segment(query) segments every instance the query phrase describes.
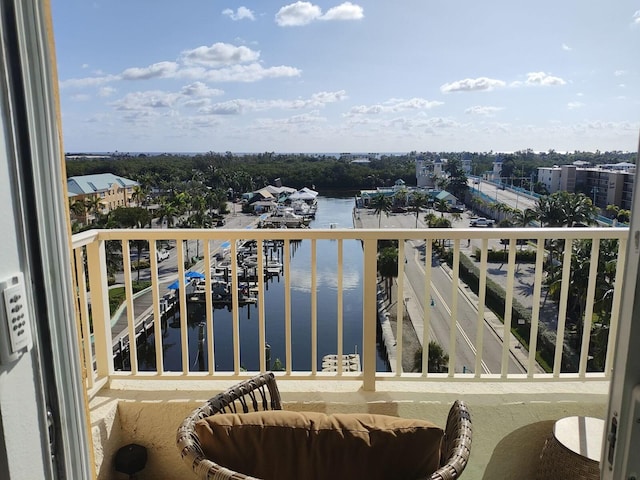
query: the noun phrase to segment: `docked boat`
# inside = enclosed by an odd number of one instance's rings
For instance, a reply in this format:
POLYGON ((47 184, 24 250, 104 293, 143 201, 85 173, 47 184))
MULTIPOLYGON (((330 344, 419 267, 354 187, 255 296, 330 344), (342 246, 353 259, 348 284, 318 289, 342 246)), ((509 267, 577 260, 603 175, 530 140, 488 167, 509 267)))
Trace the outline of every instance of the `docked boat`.
POLYGON ((292 207, 279 207, 275 212, 265 218, 262 222, 263 226, 279 228, 281 227, 292 228, 307 228, 311 219, 295 213, 292 207))

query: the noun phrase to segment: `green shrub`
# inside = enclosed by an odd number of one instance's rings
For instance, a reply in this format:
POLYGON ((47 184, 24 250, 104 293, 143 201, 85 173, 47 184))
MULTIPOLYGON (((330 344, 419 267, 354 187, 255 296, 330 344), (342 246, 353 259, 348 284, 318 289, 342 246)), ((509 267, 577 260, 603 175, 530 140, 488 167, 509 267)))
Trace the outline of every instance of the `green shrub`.
MULTIPOLYGON (((518 250, 516 253, 516 263, 535 263, 536 259, 536 250, 518 250)), ((488 251, 488 261, 496 263, 500 262, 503 263, 507 263, 509 254, 508 250, 497 250, 493 249, 488 251)), ((476 248, 473 255, 476 261, 480 261, 481 250, 476 248)))
POLYGON ((112 316, 123 302, 124 302, 125 298, 125 287, 117 287, 109 290, 109 303, 110 315, 112 316))
POLYGON ((137 270, 150 268, 150 262, 147 260, 140 260, 139 262, 135 261, 132 264, 132 270, 137 270))

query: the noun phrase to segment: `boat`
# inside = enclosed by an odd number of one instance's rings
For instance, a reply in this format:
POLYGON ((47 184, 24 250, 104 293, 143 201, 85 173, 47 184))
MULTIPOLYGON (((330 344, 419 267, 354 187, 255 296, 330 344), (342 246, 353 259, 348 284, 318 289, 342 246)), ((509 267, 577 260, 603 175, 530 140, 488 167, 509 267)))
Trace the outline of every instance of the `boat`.
POLYGON ((263 226, 268 226, 278 228, 284 226, 288 228, 307 228, 311 219, 295 213, 294 212, 292 207, 278 207, 275 212, 268 216, 261 222, 263 226))
POLYGON ((358 353, 339 355, 332 354, 323 356, 322 363, 322 372, 337 372, 339 363, 342 363, 342 370, 346 372, 361 372, 361 367, 360 356, 358 353))

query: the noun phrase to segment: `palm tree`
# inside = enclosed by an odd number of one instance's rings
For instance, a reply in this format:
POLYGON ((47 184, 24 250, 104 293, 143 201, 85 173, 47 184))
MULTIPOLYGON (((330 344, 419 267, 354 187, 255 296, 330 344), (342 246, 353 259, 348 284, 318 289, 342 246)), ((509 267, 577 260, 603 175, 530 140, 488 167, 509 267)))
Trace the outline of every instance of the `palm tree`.
POLYGON ((432 223, 431 227, 434 228, 452 228, 452 225, 450 220, 446 218, 440 217, 436 217, 432 223))
POLYGON ((410 197, 410 204, 415 214, 416 218, 415 229, 418 225, 418 220, 419 214, 421 210, 428 202, 428 196, 421 192, 413 192, 410 197))
MULTIPOLYGON (((177 212, 178 216, 183 215, 190 208, 191 200, 188 194, 184 192, 178 192, 171 198, 170 202, 175 208, 177 212)), ((188 213, 190 216, 190 209, 188 213)))
MULTIPOLYGON (((445 373, 449 362, 449 357, 440 344, 432 340, 430 340, 428 348, 428 359, 427 364, 429 373, 445 373)), ((422 372, 422 361, 423 351, 422 347, 419 347, 414 354, 413 372, 422 372)))
POLYGON ((370 205, 374 210, 379 219, 379 229, 381 226, 381 214, 384 213, 387 217, 391 209, 392 202, 390 198, 385 195, 381 193, 374 196, 371 200, 370 205))
POLYGON ((137 283, 141 282, 140 281, 140 263, 142 251, 146 248, 148 248, 148 241, 144 240, 132 240, 131 242, 136 249, 137 283))
POLYGON ((536 210, 541 226, 560 227, 564 226, 571 227, 580 224, 593 224, 598 211, 593 205, 592 200, 582 193, 576 194, 560 191, 550 195, 539 198, 537 203, 536 210))
POLYGON ((429 228, 433 228, 435 222, 438 217, 432 212, 430 212, 424 216, 424 221, 427 225, 429 228))
POLYGON ((441 217, 444 217, 444 212, 446 212, 449 210, 449 206, 447 202, 443 199, 438 199, 436 202, 436 211, 437 209, 441 213, 441 217))
POLYGON ((606 211, 610 218, 616 218, 618 215, 619 210, 620 212, 620 207, 616 205, 610 204, 606 206, 606 211))
POLYGON ((398 277, 398 248, 389 246, 382 249, 378 256, 378 272, 385 282, 385 290, 390 303, 392 299, 391 288, 393 278, 398 277))
POLYGON ((133 190, 131 196, 131 200, 136 203, 137 206, 140 206, 146 204, 147 192, 141 185, 137 185, 132 188, 134 189, 133 190))
POLYGON ((86 197, 84 201, 85 201, 86 211, 88 215, 93 214, 96 221, 100 215, 102 211, 102 204, 101 199, 98 195, 94 195, 90 197, 86 197))
POLYGON ((537 219, 537 215, 535 210, 527 208, 523 211, 517 210, 513 213, 512 218, 515 226, 524 228, 529 227, 531 223, 537 219))
MULTIPOLYGON (((206 207, 205 198, 201 196, 193 197, 192 203, 194 210, 194 212, 188 219, 189 226, 193 228, 210 228, 212 225, 212 220, 210 215, 206 211, 206 207)), ((196 257, 199 258, 199 240, 196 240, 196 257)))
POLYGON ((407 206, 408 201, 409 193, 408 189, 405 187, 403 187, 398 190, 395 193, 393 200, 394 205, 398 206, 403 207, 407 206))
POLYGON ((80 219, 84 222, 86 222, 86 203, 82 200, 77 200, 73 201, 70 201, 69 208, 70 212, 76 217, 80 219))
POLYGON ((577 225, 588 225, 593 224, 597 215, 597 209, 593 204, 591 199, 582 193, 570 194, 567 197, 563 196, 564 203, 563 208, 565 215, 565 223, 569 228, 577 225))
POLYGON ((166 219, 167 225, 169 228, 173 226, 176 218, 179 214, 177 207, 173 203, 162 200, 159 208, 157 212, 158 216, 158 221, 162 224, 166 219))

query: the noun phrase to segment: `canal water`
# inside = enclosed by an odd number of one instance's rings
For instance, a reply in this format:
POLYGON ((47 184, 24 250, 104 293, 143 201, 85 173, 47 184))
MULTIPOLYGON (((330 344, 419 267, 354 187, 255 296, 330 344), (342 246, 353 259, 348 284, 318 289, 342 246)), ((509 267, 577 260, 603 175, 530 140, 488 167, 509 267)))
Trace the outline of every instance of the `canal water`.
MULTIPOLYGON (((291 274, 292 370, 311 371, 311 316, 311 241, 291 243, 291 274)), ((338 297, 337 252, 338 241, 332 240, 318 240, 316 244, 317 262, 317 369, 321 370, 322 356, 337 353, 337 301, 338 297)), ((360 242, 355 240, 343 241, 343 353, 362 353, 363 254, 360 242)), ((284 280, 283 276, 274 276, 266 283, 265 298, 265 319, 266 341, 269 346, 271 369, 279 359, 283 366, 286 362, 285 327, 285 303, 284 280)), ((190 304, 188 308, 189 371, 208 370, 208 351, 204 304, 190 304)), ((247 305, 239 308, 241 367, 251 371, 259 370, 258 305, 247 305)), ((213 311, 214 354, 216 371, 233 371, 232 312, 225 307, 213 311)), ((310 228, 353 228, 352 212, 355 198, 319 197, 316 218, 310 224, 310 228)), ((164 368, 168 371, 182 371, 179 314, 169 319, 163 332, 164 368)), ((154 338, 150 336, 138 349, 140 370, 155 370, 154 338)), ((377 370, 388 370, 382 353, 378 353, 377 370)))

